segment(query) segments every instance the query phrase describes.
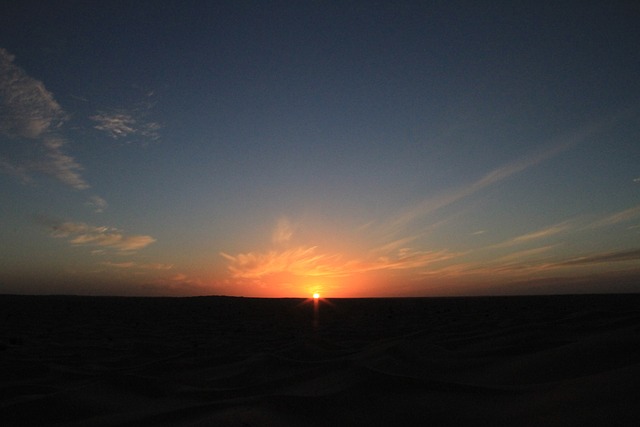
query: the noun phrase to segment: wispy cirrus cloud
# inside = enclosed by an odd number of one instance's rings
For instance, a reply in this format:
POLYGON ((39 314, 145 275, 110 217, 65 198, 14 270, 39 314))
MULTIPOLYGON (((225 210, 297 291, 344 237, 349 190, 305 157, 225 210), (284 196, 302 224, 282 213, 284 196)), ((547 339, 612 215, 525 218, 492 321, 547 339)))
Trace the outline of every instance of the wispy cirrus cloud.
POLYGON ((417 251, 407 248, 399 250, 393 255, 362 259, 358 258, 348 258, 340 254, 324 253, 319 252, 317 247, 303 247, 294 248, 280 251, 274 250, 263 252, 251 252, 232 255, 222 252, 221 256, 228 260, 228 269, 234 278, 258 279, 275 274, 286 273, 306 277, 346 277, 354 274, 374 271, 418 269, 439 261, 447 260, 459 255, 446 251, 417 251))
POLYGON ((449 259, 461 255, 444 250, 440 251, 419 251, 406 246, 420 236, 405 237, 379 246, 371 250, 362 257, 350 257, 340 253, 330 252, 322 252, 318 246, 299 246, 292 248, 282 248, 292 237, 294 228, 289 220, 283 217, 278 221, 272 235, 273 249, 265 251, 254 251, 232 255, 224 252, 219 254, 228 261, 227 267, 232 277, 247 279, 261 279, 269 276, 283 273, 304 277, 346 277, 354 274, 388 270, 406 270, 423 268, 430 264, 449 259))
POLYGON ((574 145, 577 138, 574 137, 562 143, 555 145, 550 148, 492 170, 484 176, 468 185, 451 191, 432 198, 427 199, 407 210, 397 217, 393 222, 394 227, 403 226, 417 218, 421 217, 452 204, 481 190, 493 185, 559 154, 574 145))
POLYGON ((533 241, 546 238, 566 231, 570 229, 572 225, 571 221, 567 221, 521 235, 500 243, 490 246, 490 248, 500 248, 509 247, 530 242, 533 241))
POLYGON ((489 172, 477 180, 465 186, 454 189, 442 194, 424 200, 417 204, 406 209, 389 222, 387 227, 392 231, 402 228, 413 221, 452 204, 535 166, 568 150, 617 118, 612 119, 607 119, 588 125, 569 133, 562 135, 550 142, 546 148, 528 155, 499 167, 489 172))
POLYGON ((281 217, 278 221, 277 225, 272 234, 272 239, 273 243, 278 244, 285 243, 289 241, 292 237, 294 232, 294 227, 289 219, 285 217, 281 217))
POLYGON ((514 252, 495 259, 495 263, 500 263, 517 262, 522 261, 533 256, 536 256, 545 253, 558 246, 559 245, 548 245, 541 247, 535 248, 514 252))
POLYGON ((90 207, 93 208, 96 213, 102 213, 108 206, 108 204, 106 200, 99 196, 95 195, 90 197, 88 201, 85 204, 90 207))
POLYGON ((640 205, 638 205, 633 207, 610 215, 597 221, 589 226, 595 228, 602 227, 611 226, 620 223, 626 222, 640 217, 640 205))
POLYGON ((614 262, 635 261, 640 260, 640 249, 631 249, 629 250, 613 251, 605 252, 574 258, 561 262, 555 264, 555 266, 561 267, 568 266, 575 266, 606 263, 614 262))
POLYGON ((62 147, 67 143, 64 139, 57 137, 46 137, 43 141, 43 145, 46 150, 46 160, 42 162, 40 167, 41 171, 53 176, 62 182, 75 189, 82 190, 89 188, 88 184, 82 177, 79 172, 84 169, 74 158, 62 152, 62 147))
POLYGON ((82 190, 90 187, 80 174, 82 167, 74 158, 63 152, 62 147, 67 144, 66 140, 56 133, 67 119, 67 115, 55 100, 52 93, 47 90, 43 83, 29 76, 21 68, 14 64, 14 56, 0 47, 0 134, 13 139, 22 139, 41 143, 45 154, 39 158, 18 158, 9 152, 4 152, 0 161, 0 171, 20 177, 24 181, 30 181, 29 171, 38 171, 46 173, 74 188, 82 190))
POLYGON ((137 263, 132 261, 120 262, 114 262, 106 261, 101 263, 103 265, 120 269, 132 269, 155 270, 169 270, 173 268, 173 264, 151 263, 137 263))
POLYGON ((153 237, 145 235, 128 235, 116 228, 104 226, 95 226, 80 222, 63 222, 50 225, 52 231, 51 236, 58 238, 66 238, 71 245, 84 245, 95 246, 114 249, 125 252, 135 251, 143 248, 156 241, 153 237))
POLYGON ((120 109, 109 111, 102 111, 90 117, 90 119, 97 123, 94 128, 104 132, 113 139, 119 139, 134 136, 140 137, 145 139, 156 140, 160 138, 159 132, 162 127, 159 123, 146 120, 148 108, 143 109, 137 108, 128 110, 126 109, 120 109))
POLYGON ((66 115, 51 93, 44 87, 43 83, 30 77, 19 67, 13 63, 15 57, 0 47, 0 131, 6 135, 13 137, 20 137, 34 139, 53 128, 59 127, 66 120, 66 115))

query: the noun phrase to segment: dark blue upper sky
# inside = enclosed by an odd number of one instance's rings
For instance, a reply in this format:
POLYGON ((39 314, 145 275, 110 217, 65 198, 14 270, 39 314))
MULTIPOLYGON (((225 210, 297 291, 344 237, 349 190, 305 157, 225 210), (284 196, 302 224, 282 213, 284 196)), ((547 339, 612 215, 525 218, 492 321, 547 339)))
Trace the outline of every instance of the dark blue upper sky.
POLYGON ((0 188, 4 197, 0 238, 7 243, 0 252, 0 291, 147 294, 220 293, 250 295, 305 295, 315 290, 337 295, 406 295, 607 290, 605 283, 626 283, 638 273, 640 90, 640 8, 632 2, 364 2, 152 1, 124 2, 23 1, 0 5, 0 188), (560 280, 565 286, 544 288, 560 280))

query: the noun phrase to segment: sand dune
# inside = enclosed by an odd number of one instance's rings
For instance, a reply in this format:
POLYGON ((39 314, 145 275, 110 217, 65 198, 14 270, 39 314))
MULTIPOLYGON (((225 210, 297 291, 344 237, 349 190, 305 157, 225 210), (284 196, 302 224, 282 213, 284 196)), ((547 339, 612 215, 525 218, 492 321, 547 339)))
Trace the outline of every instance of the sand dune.
POLYGON ((0 419, 5 426, 68 426, 215 426, 458 425, 576 426, 591 425, 637 425, 640 419, 640 295, 581 296, 406 299, 337 299, 321 304, 318 322, 314 328, 312 304, 294 299, 261 299, 214 297, 190 298, 137 298, 33 296, 0 296, 0 419))

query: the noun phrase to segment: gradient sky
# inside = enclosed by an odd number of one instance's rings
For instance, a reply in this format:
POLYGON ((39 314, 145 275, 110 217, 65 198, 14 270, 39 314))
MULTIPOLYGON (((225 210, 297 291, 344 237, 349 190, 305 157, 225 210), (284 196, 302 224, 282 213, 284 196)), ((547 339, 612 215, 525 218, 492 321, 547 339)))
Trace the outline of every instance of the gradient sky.
POLYGON ((192 1, 22 1, 1 3, 0 12, 0 293, 154 295, 308 296, 316 290, 326 297, 454 295, 640 291, 640 8, 631 1, 522 2, 192 1))

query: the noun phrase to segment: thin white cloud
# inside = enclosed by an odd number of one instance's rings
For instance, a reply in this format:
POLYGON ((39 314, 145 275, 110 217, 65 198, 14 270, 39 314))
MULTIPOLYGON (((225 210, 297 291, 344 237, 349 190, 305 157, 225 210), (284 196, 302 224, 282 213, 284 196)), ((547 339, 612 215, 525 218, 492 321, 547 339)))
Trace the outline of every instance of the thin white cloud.
POLYGON ((587 256, 579 257, 555 264, 557 266, 573 266, 595 264, 615 262, 634 261, 640 260, 640 249, 633 249, 627 250, 606 252, 594 254, 587 256))
POLYGON ((106 200, 99 196, 95 195, 90 197, 88 201, 85 204, 90 207, 93 208, 96 213, 102 213, 108 206, 108 204, 106 200))
POLYGON ((46 152, 46 160, 41 163, 41 170, 46 173, 55 177, 62 182, 76 189, 81 190, 89 188, 88 184, 81 176, 79 172, 84 168, 72 157, 61 152, 61 147, 65 145, 66 141, 57 137, 46 137, 43 142, 46 152))
POLYGON ((136 265, 135 263, 131 261, 127 262, 112 262, 107 261, 100 263, 103 265, 120 269, 128 269, 132 268, 136 265))
POLYGON ((590 227, 595 227, 593 228, 611 226, 620 223, 629 221, 634 219, 640 217, 640 205, 615 213, 608 216, 600 220, 593 223, 590 227))
POLYGON ((136 132, 135 126, 137 121, 129 115, 125 114, 111 113, 112 114, 102 113, 89 118, 99 123, 93 127, 94 128, 105 132, 114 139, 125 137, 136 132))
POLYGON ((90 119, 98 123, 93 128, 104 132, 112 138, 117 139, 133 136, 137 136, 153 140, 159 139, 159 132, 161 125, 155 122, 144 120, 145 113, 135 110, 128 111, 120 109, 122 110, 107 112, 100 112, 96 115, 90 116, 90 119))
POLYGON ((411 236, 407 237, 404 237, 377 247, 370 251, 373 254, 387 254, 407 245, 408 244, 417 239, 418 236, 411 236))
POLYGON ((565 222, 553 225, 545 228, 521 235, 503 242, 490 246, 492 248, 500 248, 513 246, 526 243, 537 240, 542 239, 564 232, 571 228, 571 221, 565 221, 565 222))
POLYGON ((530 257, 539 255, 548 251, 558 246, 559 245, 548 245, 546 246, 514 252, 496 259, 495 262, 497 263, 501 263, 517 261, 522 261, 522 260, 530 257))
POLYGON ((470 196, 484 189, 500 182, 516 174, 524 171, 560 154, 569 149, 595 132, 614 120, 616 118, 600 121, 568 134, 559 137, 553 141, 544 149, 502 166, 491 171, 476 181, 464 186, 425 200, 399 214, 395 219, 390 222, 390 227, 394 230, 401 228, 411 222, 428 214, 450 205, 460 200, 470 196))
POLYGON ((34 160, 10 159, 12 153, 6 153, 0 161, 0 171, 20 177, 24 181, 30 181, 28 171, 35 170, 46 173, 74 188, 82 190, 89 187, 80 174, 82 167, 75 159, 62 151, 62 147, 66 144, 66 140, 54 134, 67 118, 66 114, 43 83, 29 76, 19 67, 13 63, 14 57, 5 50, 0 48, 0 134, 10 138, 23 138, 41 143, 44 149, 44 157, 34 160))
POLYGON ((272 234, 272 239, 273 243, 278 244, 286 243, 292 238, 294 231, 294 227, 291 223, 288 218, 282 216, 278 221, 276 226, 272 234))
POLYGON ((79 222, 64 222, 51 225, 53 237, 61 238, 65 238, 73 245, 89 245, 115 249, 126 252, 142 249, 155 241, 154 237, 143 235, 127 235, 115 228, 103 226, 94 226, 79 222))
POLYGON ((39 137, 45 132, 62 124, 66 116, 59 104, 55 100, 52 94, 44 87, 43 83, 30 77, 19 67, 14 64, 14 56, 10 54, 4 49, 0 48, 0 132, 11 137, 21 137, 34 139, 39 137))
POLYGON ((151 263, 137 263, 132 261, 122 262, 114 262, 106 261, 101 263, 103 265, 120 269, 132 269, 155 270, 169 270, 173 268, 173 264, 151 263))

